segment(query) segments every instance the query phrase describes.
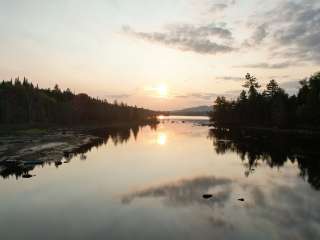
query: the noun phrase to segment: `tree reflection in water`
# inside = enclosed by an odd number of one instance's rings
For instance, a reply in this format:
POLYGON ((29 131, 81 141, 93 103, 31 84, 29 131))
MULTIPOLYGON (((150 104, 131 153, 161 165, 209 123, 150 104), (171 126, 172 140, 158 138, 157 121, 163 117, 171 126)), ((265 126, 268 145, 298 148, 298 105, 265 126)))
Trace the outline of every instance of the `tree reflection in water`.
POLYGON ((319 139, 315 139, 293 135, 288 135, 262 132, 263 133, 252 130, 241 130, 219 129, 211 129, 209 132, 209 136, 213 141, 214 148, 217 154, 224 154, 228 152, 233 152, 238 154, 244 163, 245 168, 245 175, 248 176, 254 172, 254 168, 258 167, 260 162, 266 163, 271 168, 275 167, 279 168, 283 167, 286 162, 289 161, 298 165, 300 172, 300 176, 310 183, 311 186, 317 190, 320 190, 320 158, 319 139))
MULTIPOLYGON (((107 145, 110 139, 115 146, 126 143, 132 136, 137 140, 140 129, 148 125, 152 130, 157 130, 157 124, 141 124, 128 127, 116 127, 100 128, 92 130, 88 130, 88 134, 100 137, 82 146, 74 151, 75 152, 65 154, 64 158, 64 162, 66 163, 70 162, 73 157, 79 156, 80 160, 85 160, 87 159, 85 154, 93 148, 99 147, 103 145, 107 145)), ((36 165, 27 165, 29 166, 21 165, 15 165, 8 167, 4 167, 0 172, 0 176, 5 179, 13 176, 17 179, 21 178, 26 175, 36 167, 36 165)), ((55 165, 57 168, 61 166, 61 162, 63 159, 58 159, 54 162, 44 162, 39 166, 45 167, 43 166, 50 165, 48 166, 55 165)))

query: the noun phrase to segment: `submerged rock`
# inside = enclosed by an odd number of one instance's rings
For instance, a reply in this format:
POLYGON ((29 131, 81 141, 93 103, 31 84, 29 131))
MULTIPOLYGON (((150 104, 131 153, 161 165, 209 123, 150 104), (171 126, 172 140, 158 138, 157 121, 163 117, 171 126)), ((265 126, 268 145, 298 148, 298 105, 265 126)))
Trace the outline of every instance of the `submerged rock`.
POLYGON ((209 199, 213 197, 213 195, 211 194, 204 194, 203 197, 205 199, 209 199))
POLYGON ((28 173, 27 174, 23 174, 22 177, 25 178, 31 178, 35 175, 32 175, 28 173))
POLYGON ((59 166, 62 165, 62 161, 56 161, 55 164, 55 166, 59 166))

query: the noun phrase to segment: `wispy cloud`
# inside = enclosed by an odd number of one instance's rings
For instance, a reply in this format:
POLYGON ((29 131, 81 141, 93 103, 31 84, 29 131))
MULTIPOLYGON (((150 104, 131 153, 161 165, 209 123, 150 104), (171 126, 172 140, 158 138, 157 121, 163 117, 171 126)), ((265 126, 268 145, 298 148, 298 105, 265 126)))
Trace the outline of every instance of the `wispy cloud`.
POLYGON ((206 25, 192 25, 188 24, 176 25, 168 25, 164 31, 160 32, 138 32, 134 30, 129 26, 124 26, 123 29, 124 32, 134 37, 148 41, 158 43, 184 51, 191 51, 202 54, 209 54, 226 53, 231 52, 236 50, 230 44, 233 38, 230 30, 224 27, 220 27, 213 23, 206 25), (212 40, 214 38, 217 40, 212 40))
POLYGON ((234 81, 240 81, 244 79, 243 77, 228 76, 219 76, 221 77, 216 77, 217 80, 234 81))
POLYGON ((105 96, 108 100, 108 98, 113 99, 124 99, 128 98, 132 96, 132 94, 106 94, 105 96))
POLYGON ((297 63, 289 61, 284 61, 286 62, 274 63, 272 64, 264 62, 253 64, 242 65, 234 66, 236 68, 252 68, 269 69, 282 69, 297 65, 297 63))
POLYGON ((279 79, 277 78, 285 79, 290 77, 290 75, 273 75, 268 77, 271 79, 279 79))
POLYGON ((255 28, 255 32, 250 40, 249 38, 245 43, 250 46, 260 44, 265 38, 269 37, 270 44, 267 46, 270 52, 274 56, 279 56, 301 62, 301 61, 320 62, 320 30, 319 26, 320 22, 320 2, 316 0, 305 0, 293 1, 285 0, 287 1, 282 1, 274 8, 270 11, 268 11, 261 15, 256 16, 252 19, 250 19, 251 25, 255 28))
POLYGON ((208 10, 209 12, 214 14, 223 12, 225 10, 229 7, 233 5, 235 5, 236 1, 235 0, 231 0, 231 1, 226 0, 224 1, 223 1, 219 3, 214 2, 212 3, 211 1, 207 3, 209 5, 208 10))
POLYGON ((284 88, 289 94, 295 94, 297 93, 300 86, 300 80, 291 80, 293 81, 288 81, 281 83, 281 82, 279 83, 280 87, 284 88))
POLYGON ((214 13, 225 10, 228 6, 228 4, 226 3, 214 3, 209 9, 209 11, 214 13))
POLYGON ((242 90, 230 90, 222 93, 203 93, 199 92, 189 93, 181 95, 176 95, 175 98, 181 98, 190 99, 201 100, 206 102, 210 101, 210 102, 215 100, 218 96, 224 96, 228 98, 233 98, 237 96, 241 91, 242 90))
POLYGON ((243 42, 242 46, 247 47, 253 47, 258 45, 262 43, 262 42, 268 35, 269 34, 267 28, 268 30, 268 28, 267 24, 262 24, 257 26, 256 26, 254 31, 251 37, 243 42))
POLYGON ((320 63, 320 30, 319 26, 320 22, 320 6, 319 1, 311 0, 303 1, 296 2, 292 1, 288 1, 280 5, 277 11, 282 13, 273 21, 273 25, 280 24, 274 32, 275 41, 279 44, 279 49, 286 45, 286 49, 280 50, 284 56, 292 57, 296 57, 302 60, 311 60, 320 63))
POLYGON ((199 93, 190 93, 182 95, 177 95, 174 97, 179 98, 195 99, 206 100, 204 101, 212 100, 219 95, 215 93, 203 93, 197 92, 199 93))

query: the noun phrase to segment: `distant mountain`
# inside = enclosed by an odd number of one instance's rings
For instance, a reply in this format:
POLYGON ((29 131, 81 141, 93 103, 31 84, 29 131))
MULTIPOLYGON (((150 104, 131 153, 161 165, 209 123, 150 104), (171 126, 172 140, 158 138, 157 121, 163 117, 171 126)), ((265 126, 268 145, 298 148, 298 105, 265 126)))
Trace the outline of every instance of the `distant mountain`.
POLYGON ((200 116, 207 115, 208 112, 212 111, 212 106, 198 106, 196 107, 192 107, 178 110, 170 111, 170 114, 173 115, 182 115, 197 116, 202 115, 200 116))

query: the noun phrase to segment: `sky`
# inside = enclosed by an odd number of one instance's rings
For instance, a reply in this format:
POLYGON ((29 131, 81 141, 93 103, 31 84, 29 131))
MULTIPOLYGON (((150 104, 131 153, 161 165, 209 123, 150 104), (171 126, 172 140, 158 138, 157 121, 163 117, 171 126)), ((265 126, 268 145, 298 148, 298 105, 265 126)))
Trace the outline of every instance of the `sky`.
POLYGON ((282 87, 293 94, 298 86, 298 81, 319 71, 320 57, 320 0, 314 0, 161 0, 54 0, 0 0, 0 78, 4 80, 25 76, 40 87, 49 88, 57 84, 63 89, 69 88, 76 93, 87 93, 92 96, 106 99, 111 102, 115 100, 156 110, 170 110, 193 106, 212 104, 215 98, 221 94, 233 99, 242 89, 243 78, 247 72, 256 76, 263 86, 271 79, 276 79, 282 87))

